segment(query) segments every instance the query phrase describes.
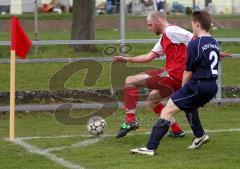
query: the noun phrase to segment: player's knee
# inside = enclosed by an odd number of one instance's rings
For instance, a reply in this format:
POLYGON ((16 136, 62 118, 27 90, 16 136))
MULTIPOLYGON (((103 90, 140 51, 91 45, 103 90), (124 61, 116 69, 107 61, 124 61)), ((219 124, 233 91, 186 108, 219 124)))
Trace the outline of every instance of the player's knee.
POLYGON ((132 76, 128 76, 127 78, 126 76, 125 82, 125 86, 134 86, 134 77, 132 76))
POLYGON ((166 114, 167 112, 167 110, 165 106, 162 110, 162 114, 166 114))
POLYGON ((154 127, 161 127, 159 126, 164 127, 169 127, 171 123, 170 121, 162 118, 161 118, 155 123, 154 127))
POLYGON ((131 83, 131 76, 127 76, 129 77, 126 77, 125 81, 125 85, 127 85, 131 83))
POLYGON ((150 94, 147 99, 147 104, 150 108, 154 109, 158 104, 160 100, 155 98, 156 97, 152 97, 150 94))
POLYGON ((153 109, 157 106, 158 102, 154 102, 154 101, 149 100, 148 99, 147 104, 151 109, 153 109))
POLYGON ((148 99, 147 101, 147 105, 152 109, 153 109, 159 104, 159 100, 153 99, 154 100, 148 99))
POLYGON ((161 113, 160 118, 165 119, 170 119, 171 117, 171 113, 167 107, 164 107, 161 113))

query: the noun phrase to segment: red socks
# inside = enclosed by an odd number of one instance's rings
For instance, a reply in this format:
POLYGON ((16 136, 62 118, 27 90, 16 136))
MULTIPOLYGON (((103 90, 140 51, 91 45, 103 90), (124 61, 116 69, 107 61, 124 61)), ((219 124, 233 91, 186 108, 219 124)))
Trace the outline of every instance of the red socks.
MULTIPOLYGON (((179 126, 177 122, 173 122, 172 124, 171 122, 170 128, 171 126, 171 130, 175 133, 179 133, 178 132, 182 131, 181 127, 179 126)), ((153 110, 158 116, 160 116, 162 109, 166 106, 161 103, 159 103, 153 110)))
POLYGON ((124 105, 126 110, 136 109, 137 102, 138 98, 138 89, 135 87, 126 87, 124 90, 124 105))
POLYGON ((135 109, 136 109, 137 102, 138 98, 138 89, 135 87, 126 87, 124 90, 124 108, 126 112, 126 122, 129 123, 135 120, 135 114, 131 112, 128 112, 135 109))
POLYGON ((172 123, 170 127, 171 127, 171 130, 175 133, 180 133, 178 132, 182 131, 181 127, 179 126, 177 122, 173 122, 175 123, 172 123))
POLYGON ((126 122, 126 123, 130 123, 135 120, 135 114, 133 113, 126 113, 126 120, 125 118, 126 122))
POLYGON ((166 106, 161 103, 160 103, 152 110, 154 111, 156 115, 160 116, 162 109, 166 106))

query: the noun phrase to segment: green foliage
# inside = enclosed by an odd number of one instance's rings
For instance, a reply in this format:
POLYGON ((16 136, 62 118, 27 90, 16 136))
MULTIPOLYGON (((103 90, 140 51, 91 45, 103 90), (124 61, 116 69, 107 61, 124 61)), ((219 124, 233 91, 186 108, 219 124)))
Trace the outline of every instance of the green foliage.
POLYGON ((192 12, 192 9, 190 7, 186 7, 186 9, 185 13, 190 16, 191 16, 192 12))

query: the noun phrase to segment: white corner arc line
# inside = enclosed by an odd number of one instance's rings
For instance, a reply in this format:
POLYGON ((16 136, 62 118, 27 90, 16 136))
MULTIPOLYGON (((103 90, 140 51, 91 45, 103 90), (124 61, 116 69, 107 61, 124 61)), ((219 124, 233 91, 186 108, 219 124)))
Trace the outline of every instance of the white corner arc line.
POLYGON ((94 138, 96 139, 90 139, 79 142, 75 144, 73 144, 70 146, 66 146, 51 148, 50 148, 43 150, 47 152, 58 151, 70 148, 76 148, 83 147, 94 144, 100 141, 100 139, 98 138, 94 138))
POLYGON ((38 154, 42 156, 44 156, 48 159, 60 165, 70 169, 83 169, 85 168, 81 166, 76 164, 69 161, 67 161, 59 157, 54 154, 48 152, 43 149, 37 148, 37 147, 25 142, 25 141, 22 140, 18 138, 17 137, 14 141, 14 143, 26 149, 26 151, 27 151, 34 154, 38 154))

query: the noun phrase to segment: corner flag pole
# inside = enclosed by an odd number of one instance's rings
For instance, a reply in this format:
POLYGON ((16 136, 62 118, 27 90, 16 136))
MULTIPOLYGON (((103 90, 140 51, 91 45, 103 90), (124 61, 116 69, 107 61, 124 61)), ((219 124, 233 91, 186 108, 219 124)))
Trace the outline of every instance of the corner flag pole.
POLYGON ((18 20, 15 16, 12 16, 11 19, 11 49, 10 75, 10 116, 9 133, 9 137, 10 141, 14 141, 15 137, 15 71, 16 59, 16 55, 22 58, 22 59, 26 59, 25 58, 32 45, 32 43, 31 41, 26 34, 21 26, 20 22, 18 20))
POLYGON ((10 122, 9 137, 10 141, 14 141, 15 137, 15 71, 16 55, 15 50, 11 50, 11 54, 10 71, 10 122))

